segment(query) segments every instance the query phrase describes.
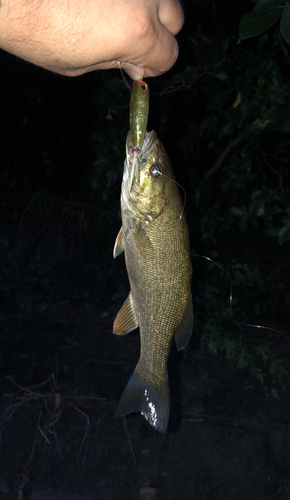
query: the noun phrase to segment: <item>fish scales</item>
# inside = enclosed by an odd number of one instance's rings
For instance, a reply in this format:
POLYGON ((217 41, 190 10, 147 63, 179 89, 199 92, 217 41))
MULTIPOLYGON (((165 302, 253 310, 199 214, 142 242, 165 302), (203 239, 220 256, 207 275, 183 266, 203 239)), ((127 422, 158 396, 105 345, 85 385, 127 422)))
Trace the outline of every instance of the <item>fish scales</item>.
POLYGON ((192 331, 193 317, 191 291, 191 264, 188 231, 181 198, 167 154, 156 133, 146 132, 141 152, 134 151, 134 138, 128 133, 126 144, 126 156, 121 194, 122 227, 117 237, 114 249, 114 258, 124 250, 127 270, 131 288, 129 295, 115 319, 113 330, 115 334, 124 335, 139 326, 141 342, 140 357, 135 370, 119 402, 116 415, 121 416, 133 412, 140 411, 155 429, 166 432, 169 416, 169 394, 167 376, 167 360, 174 335, 177 348, 182 349, 187 345, 192 331))
MULTIPOLYGON (((180 301, 181 296, 187 297, 189 275, 187 263, 188 255, 184 255, 186 248, 184 244, 184 217, 180 222, 179 217, 183 207, 178 203, 178 214, 172 212, 169 205, 166 210, 155 220, 148 224, 146 231, 149 239, 152 243, 152 249, 146 259, 144 253, 141 259, 139 253, 130 234, 130 228, 127 232, 125 224, 125 255, 131 288, 133 300, 136 305, 137 319, 140 326, 141 344, 141 353, 137 371, 142 376, 150 373, 151 382, 154 387, 158 382, 160 371, 166 372, 167 359, 173 335, 182 319, 186 305, 186 300, 180 301), (168 238, 172 239, 172 245, 168 246, 168 238), (149 332, 146 325, 150 325, 149 332)), ((173 192, 170 203, 176 206, 173 192)), ((172 191, 177 191, 174 185, 172 191)))

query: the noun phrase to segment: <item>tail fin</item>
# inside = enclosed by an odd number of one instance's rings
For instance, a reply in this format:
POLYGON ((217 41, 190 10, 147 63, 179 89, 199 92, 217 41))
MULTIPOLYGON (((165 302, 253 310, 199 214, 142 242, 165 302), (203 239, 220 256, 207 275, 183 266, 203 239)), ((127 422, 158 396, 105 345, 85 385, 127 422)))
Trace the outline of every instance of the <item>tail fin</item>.
POLYGON ((124 416, 127 414, 140 411, 154 428, 160 432, 165 433, 167 429, 169 417, 169 397, 168 378, 166 373, 163 381, 158 386, 154 387, 141 379, 140 379, 135 369, 119 401, 115 416, 117 417, 124 416))

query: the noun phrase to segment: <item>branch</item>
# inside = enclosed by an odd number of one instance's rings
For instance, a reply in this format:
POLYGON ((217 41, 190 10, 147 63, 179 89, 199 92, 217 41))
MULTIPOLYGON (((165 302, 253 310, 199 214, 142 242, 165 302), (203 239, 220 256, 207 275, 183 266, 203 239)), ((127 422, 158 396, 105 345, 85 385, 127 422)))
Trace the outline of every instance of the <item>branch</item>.
POLYGON ((289 67, 290 67, 290 56, 287 48, 285 45, 284 40, 281 34, 280 30, 277 30, 274 36, 276 40, 275 44, 274 42, 274 46, 277 45, 281 50, 289 67))
POLYGON ((182 84, 175 86, 173 85, 166 88, 158 94, 161 96, 161 97, 167 94, 178 91, 182 91, 189 90, 193 84, 194 83, 200 78, 209 73, 206 72, 208 71, 203 71, 203 72, 199 74, 188 84, 182 84))
POLYGON ((223 151, 218 158, 216 162, 211 169, 208 170, 204 176, 200 184, 201 185, 205 182, 219 169, 227 155, 233 148, 241 142, 244 137, 244 134, 239 134, 236 138, 229 142, 229 143, 223 151))

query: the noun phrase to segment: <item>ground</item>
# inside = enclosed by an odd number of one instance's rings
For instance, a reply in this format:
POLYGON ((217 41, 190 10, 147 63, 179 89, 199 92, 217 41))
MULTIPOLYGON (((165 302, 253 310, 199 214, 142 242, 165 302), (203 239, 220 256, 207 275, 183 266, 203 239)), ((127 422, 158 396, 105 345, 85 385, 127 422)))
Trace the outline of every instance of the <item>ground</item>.
POLYGON ((163 435, 153 430, 139 413, 118 419, 113 416, 116 404, 138 359, 139 347, 138 330, 120 339, 111 333, 113 320, 129 289, 123 259, 102 261, 97 249, 98 230, 86 236, 86 245, 69 245, 59 239, 51 243, 30 239, 27 234, 11 228, 2 228, 0 241, 1 249, 1 284, 2 290, 0 344, 0 372, 1 410, 0 498, 10 500, 26 498, 33 500, 97 499, 102 500, 192 500, 259 500, 290 499, 290 383, 280 388, 267 386, 245 371, 237 370, 232 360, 202 351, 194 340, 187 349, 178 353, 173 345, 169 363, 169 373, 171 396, 171 419, 167 434, 163 435))

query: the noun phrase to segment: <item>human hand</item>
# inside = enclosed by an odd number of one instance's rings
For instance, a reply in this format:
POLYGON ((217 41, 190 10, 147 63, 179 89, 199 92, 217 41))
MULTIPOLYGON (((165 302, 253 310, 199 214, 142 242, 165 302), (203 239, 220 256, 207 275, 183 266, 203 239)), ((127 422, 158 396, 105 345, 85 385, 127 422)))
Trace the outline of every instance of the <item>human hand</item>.
POLYGON ((169 70, 176 61, 178 54, 178 46, 174 37, 181 29, 184 21, 183 12, 179 0, 82 0, 72 0, 68 2, 63 0, 31 0, 27 2, 20 0, 1 0, 0 13, 0 44, 1 48, 37 65, 66 76, 76 76, 98 69, 106 69, 120 67, 124 69, 132 79, 142 79, 149 76, 156 76, 169 70))

